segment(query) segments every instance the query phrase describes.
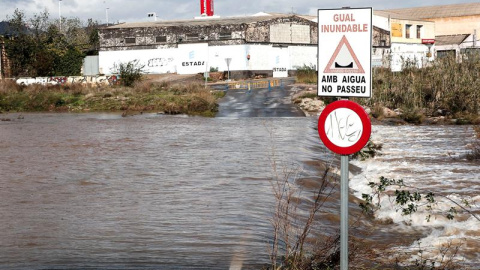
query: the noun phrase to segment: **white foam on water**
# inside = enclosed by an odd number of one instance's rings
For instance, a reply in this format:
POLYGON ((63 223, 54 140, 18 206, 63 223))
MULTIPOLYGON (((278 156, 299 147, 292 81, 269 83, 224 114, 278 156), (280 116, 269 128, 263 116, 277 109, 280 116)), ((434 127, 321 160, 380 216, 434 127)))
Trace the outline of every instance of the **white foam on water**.
MULTIPOLYGON (((424 257, 436 258, 447 247, 460 246, 460 250, 454 260, 462 260, 467 263, 474 263, 480 260, 477 250, 480 250, 480 221, 471 215, 469 211, 480 218, 480 166, 463 158, 468 151, 466 147, 473 139, 470 128, 461 128, 457 126, 410 126, 394 127, 386 126, 374 126, 372 134, 372 142, 383 144, 382 155, 365 161, 352 161, 351 163, 363 169, 361 173, 350 177, 350 186, 355 196, 362 199, 362 194, 373 194, 369 181, 378 183, 381 176, 391 179, 403 179, 406 186, 402 189, 413 191, 421 191, 423 199, 428 192, 434 192, 436 202, 433 206, 433 210, 429 211, 423 206, 419 206, 417 212, 410 215, 402 215, 402 211, 395 203, 394 193, 398 186, 388 187, 386 193, 392 196, 382 195, 379 202, 377 197, 373 197, 373 204, 379 203, 381 207, 375 213, 375 217, 382 220, 391 220, 405 230, 425 228, 432 232, 420 240, 421 246, 425 246, 424 257), (453 206, 457 212, 453 220, 448 219, 446 215, 453 206)), ((400 249, 414 250, 418 248, 418 243, 413 243, 408 247, 396 247, 400 249)), ((415 260, 415 256, 411 255, 410 259, 415 260)))

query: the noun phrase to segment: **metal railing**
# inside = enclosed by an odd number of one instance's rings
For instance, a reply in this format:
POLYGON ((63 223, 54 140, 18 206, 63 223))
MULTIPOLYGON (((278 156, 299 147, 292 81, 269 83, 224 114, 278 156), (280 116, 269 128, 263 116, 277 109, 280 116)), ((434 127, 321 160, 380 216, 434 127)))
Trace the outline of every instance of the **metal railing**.
POLYGON ((270 92, 272 89, 272 87, 281 87, 281 89, 283 89, 285 84, 283 80, 279 79, 273 79, 271 80, 253 81, 231 82, 226 84, 225 89, 226 90, 246 90, 250 91, 256 89, 267 89, 267 87, 270 92))

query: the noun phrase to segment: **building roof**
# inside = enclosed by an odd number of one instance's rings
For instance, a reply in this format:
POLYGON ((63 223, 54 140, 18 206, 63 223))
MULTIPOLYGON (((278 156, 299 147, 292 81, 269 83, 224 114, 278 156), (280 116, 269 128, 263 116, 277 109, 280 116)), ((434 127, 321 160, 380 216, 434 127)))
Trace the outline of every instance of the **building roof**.
POLYGON ((391 12, 398 15, 403 16, 407 16, 418 19, 431 19, 435 18, 456 17, 478 15, 480 15, 480 2, 475 3, 470 3, 458 4, 444 5, 430 6, 410 8, 394 9, 384 10, 387 12, 391 12))
POLYGON ((436 46, 449 45, 458 45, 462 44, 469 35, 470 34, 460 34, 458 35, 446 35, 436 36, 435 39, 435 44, 436 46))
POLYGON ((284 14, 276 15, 258 16, 230 17, 220 18, 207 18, 187 20, 156 21, 144 22, 124 23, 112 26, 107 27, 107 29, 127 28, 148 27, 160 27, 183 26, 209 26, 213 25, 244 24, 248 24, 258 22, 271 20, 277 18, 282 18, 295 16, 300 18, 300 16, 284 14))
POLYGON ((410 20, 423 21, 418 18, 411 16, 407 13, 403 14, 386 10, 374 10, 373 13, 375 15, 387 18, 397 19, 410 20))

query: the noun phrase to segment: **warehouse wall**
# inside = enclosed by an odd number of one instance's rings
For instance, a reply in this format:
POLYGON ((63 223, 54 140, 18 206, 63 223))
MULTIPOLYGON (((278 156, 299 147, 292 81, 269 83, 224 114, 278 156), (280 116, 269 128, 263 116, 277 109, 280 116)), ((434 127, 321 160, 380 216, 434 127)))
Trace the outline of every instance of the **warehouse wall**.
POLYGON ((185 74, 191 74, 202 73, 210 70, 210 67, 218 68, 219 71, 227 71, 226 58, 231 58, 230 71, 254 71, 263 70, 274 71, 274 76, 283 77, 287 76, 289 70, 295 69, 304 65, 316 65, 317 46, 288 46, 276 47, 272 45, 248 45, 208 46, 207 43, 198 43, 196 44, 183 44, 178 46, 178 48, 162 49, 135 50, 121 51, 100 51, 100 73, 105 74, 113 74, 117 73, 119 64, 135 60, 138 60, 140 64, 145 66, 145 72, 152 74, 172 73, 185 74))

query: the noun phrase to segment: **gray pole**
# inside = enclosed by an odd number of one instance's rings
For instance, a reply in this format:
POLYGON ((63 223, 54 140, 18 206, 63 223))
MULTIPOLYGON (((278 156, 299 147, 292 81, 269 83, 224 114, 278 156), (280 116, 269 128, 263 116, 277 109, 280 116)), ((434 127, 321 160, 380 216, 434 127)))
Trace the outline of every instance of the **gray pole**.
POLYGON ((108 11, 109 8, 108 7, 105 9, 106 13, 106 25, 109 26, 108 11))
POLYGON ((348 270, 348 208, 349 186, 348 182, 349 178, 349 155, 342 155, 341 158, 341 210, 340 239, 340 270, 348 270))
POLYGON ((476 47, 477 36, 477 32, 475 28, 474 30, 473 37, 473 47, 476 47))
POLYGON ((62 22, 61 13, 61 1, 63 0, 59 0, 59 30, 61 31, 62 22))

